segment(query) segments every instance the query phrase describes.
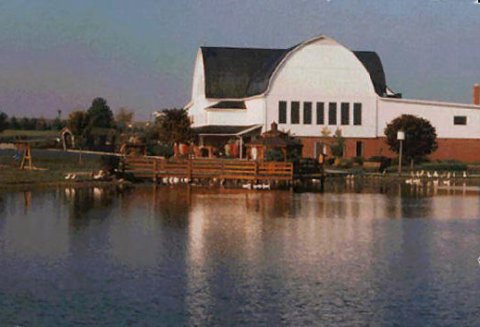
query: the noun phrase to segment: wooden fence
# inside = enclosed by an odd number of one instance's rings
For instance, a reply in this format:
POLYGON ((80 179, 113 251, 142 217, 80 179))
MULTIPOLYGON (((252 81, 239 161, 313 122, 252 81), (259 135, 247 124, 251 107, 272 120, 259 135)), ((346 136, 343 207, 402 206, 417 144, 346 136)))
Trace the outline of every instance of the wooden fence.
POLYGON ((289 181, 293 180, 294 172, 293 164, 289 162, 273 162, 253 161, 229 159, 197 159, 175 160, 169 160, 152 157, 125 157, 123 160, 123 168, 124 172, 133 174, 136 178, 151 178, 155 180, 166 177, 173 177, 193 179, 214 179, 261 181, 267 180, 272 181, 289 181))

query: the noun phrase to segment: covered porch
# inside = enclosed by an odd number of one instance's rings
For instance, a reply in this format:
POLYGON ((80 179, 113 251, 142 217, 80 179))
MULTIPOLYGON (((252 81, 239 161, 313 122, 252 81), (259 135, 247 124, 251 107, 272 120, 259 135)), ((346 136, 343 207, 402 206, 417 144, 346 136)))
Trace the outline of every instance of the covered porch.
POLYGON ((193 128, 193 131, 196 136, 196 140, 194 148, 194 152, 196 157, 217 158, 237 158, 242 159, 246 157, 245 144, 249 143, 253 137, 260 135, 262 127, 263 126, 258 124, 256 125, 241 126, 235 125, 209 125, 193 128))

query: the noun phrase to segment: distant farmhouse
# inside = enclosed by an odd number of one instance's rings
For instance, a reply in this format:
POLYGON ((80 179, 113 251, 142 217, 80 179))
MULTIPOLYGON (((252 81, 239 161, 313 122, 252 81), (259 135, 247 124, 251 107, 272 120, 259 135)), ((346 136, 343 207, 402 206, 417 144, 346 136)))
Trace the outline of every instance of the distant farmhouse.
POLYGON ((381 60, 375 52, 353 51, 326 36, 319 36, 288 49, 271 49, 208 47, 200 47, 196 58, 193 76, 192 97, 190 103, 186 106, 201 144, 210 143, 219 144, 229 139, 238 139, 241 145, 247 139, 270 128, 271 123, 276 122, 279 130, 288 131, 303 142, 303 157, 316 157, 338 128, 346 140, 345 157, 393 156, 385 142, 384 129, 389 122, 403 114, 412 114, 428 119, 437 130, 439 149, 429 157, 433 159, 455 159, 467 161, 480 161, 480 110, 479 101, 480 89, 477 84, 474 89, 474 104, 464 104, 402 99, 401 95, 391 90, 387 85, 381 60))

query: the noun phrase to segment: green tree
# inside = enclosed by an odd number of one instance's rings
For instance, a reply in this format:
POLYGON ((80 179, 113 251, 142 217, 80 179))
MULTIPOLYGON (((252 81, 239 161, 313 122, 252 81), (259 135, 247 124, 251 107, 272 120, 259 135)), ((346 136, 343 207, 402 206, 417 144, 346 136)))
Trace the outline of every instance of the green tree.
POLYGON ((19 122, 19 126, 21 130, 34 130, 36 126, 37 120, 36 118, 32 118, 30 119, 27 117, 22 117, 19 122))
POLYGON ((403 115, 396 118, 388 124, 384 131, 386 138, 386 142, 391 150, 396 153, 399 153, 399 142, 397 139, 397 132, 401 130, 405 132, 405 139, 403 149, 404 157, 409 160, 417 160, 425 157, 433 152, 438 148, 436 131, 435 129, 428 120, 412 115, 403 115))
POLYGON ((1 132, 9 127, 9 123, 7 114, 3 112, 0 112, 0 132, 1 132))
POLYGON ((187 143, 193 140, 193 132, 191 128, 191 121, 186 110, 182 109, 167 109, 163 110, 163 114, 156 118, 156 125, 158 133, 158 137, 161 142, 171 145, 175 143, 187 143))
POLYGON ((87 113, 83 111, 77 110, 79 111, 74 111, 70 113, 68 121, 67 126, 71 131, 75 137, 77 145, 83 145, 82 141, 86 138, 88 129, 89 122, 87 113))
POLYGON ((62 110, 57 110, 57 116, 53 121, 50 126, 50 129, 59 131, 60 130, 64 127, 65 127, 65 123, 61 118, 62 114, 62 110))
POLYGON ((52 131, 53 130, 57 130, 58 131, 62 129, 65 125, 63 121, 58 117, 56 118, 55 118, 51 126, 52 131))
POLYGON ((118 129, 122 131, 126 130, 131 123, 132 123, 134 115, 134 112, 131 111, 126 108, 122 107, 118 110, 118 111, 115 117, 115 121, 118 129))
POLYGON ((102 98, 95 98, 87 112, 89 127, 111 128, 114 127, 113 113, 108 105, 106 100, 102 98))
POLYGON ((47 122, 43 117, 39 117, 41 118, 38 118, 35 124, 35 130, 37 130, 41 131, 46 130, 48 126, 47 127, 47 122))
POLYGON ((17 118, 14 116, 13 115, 10 119, 10 123, 9 125, 11 126, 8 126, 12 129, 16 130, 20 129, 19 123, 17 118))
POLYGON ((337 129, 333 137, 334 139, 333 143, 330 146, 332 154, 335 158, 339 158, 343 157, 344 153, 345 144, 345 140, 342 135, 341 129, 337 129))

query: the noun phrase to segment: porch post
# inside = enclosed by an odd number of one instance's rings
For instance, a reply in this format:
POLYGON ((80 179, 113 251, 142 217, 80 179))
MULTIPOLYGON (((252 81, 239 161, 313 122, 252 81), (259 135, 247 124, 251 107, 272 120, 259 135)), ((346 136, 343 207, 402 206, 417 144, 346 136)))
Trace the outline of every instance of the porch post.
POLYGON ((243 137, 241 136, 239 136, 240 142, 239 146, 240 148, 240 152, 239 150, 240 155, 240 159, 243 159, 243 137))

